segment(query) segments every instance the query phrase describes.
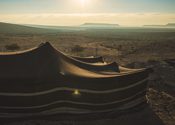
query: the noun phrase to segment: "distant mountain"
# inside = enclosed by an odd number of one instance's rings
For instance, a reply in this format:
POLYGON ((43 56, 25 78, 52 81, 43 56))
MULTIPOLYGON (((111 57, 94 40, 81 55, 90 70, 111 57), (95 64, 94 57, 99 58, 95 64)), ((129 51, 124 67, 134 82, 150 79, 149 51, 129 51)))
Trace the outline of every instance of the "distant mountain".
POLYGON ((163 28, 172 28, 170 27, 174 28, 175 27, 175 23, 169 23, 165 25, 144 25, 144 27, 157 27, 160 28, 158 27, 163 28))
POLYGON ((85 27, 96 28, 115 28, 120 26, 118 24, 114 24, 100 23, 85 23, 81 25, 81 27, 85 27))
POLYGON ((0 22, 0 33, 4 33, 21 34, 41 34, 56 33, 62 31, 66 31, 64 32, 71 31, 76 31, 90 29, 94 29, 92 28, 99 29, 110 29, 115 28, 119 26, 118 24, 113 24, 97 23, 86 23, 82 25, 78 26, 56 26, 40 25, 24 24, 15 24, 0 22))
POLYGON ((175 23, 169 23, 165 26, 175 27, 175 23))
POLYGON ((51 33, 55 33, 59 31, 60 30, 56 30, 44 28, 38 28, 27 26, 15 24, 0 22, 0 33, 9 33, 24 34, 30 34, 28 33, 32 34, 36 34, 51 33))
POLYGON ((81 28, 82 27, 76 26, 57 26, 43 25, 39 25, 27 24, 23 24, 26 26, 38 28, 52 29, 57 30, 80 30, 81 28))
POLYGON ((27 24, 24 26, 28 26, 38 28, 43 28, 52 29, 67 30, 83 30, 89 28, 100 28, 104 29, 109 28, 115 28, 119 26, 118 24, 113 24, 99 23, 85 23, 79 26, 55 26, 41 25, 35 25, 27 24))
POLYGON ((167 25, 144 25, 144 27, 165 27, 167 25))

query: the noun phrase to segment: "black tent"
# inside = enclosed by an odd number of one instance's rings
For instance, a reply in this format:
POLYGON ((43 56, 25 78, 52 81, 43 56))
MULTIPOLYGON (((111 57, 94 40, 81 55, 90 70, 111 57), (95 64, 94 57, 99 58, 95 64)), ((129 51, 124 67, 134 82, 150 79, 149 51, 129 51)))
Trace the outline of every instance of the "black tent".
POLYGON ((57 50, 48 43, 46 43, 35 48, 23 52, 0 54, 0 101, 0 112, 0 117, 10 118, 36 116, 59 114, 86 114, 101 113, 113 111, 123 111, 131 109, 147 102, 145 98, 147 86, 148 76, 151 70, 146 68, 142 69, 130 69, 119 66, 117 63, 105 64, 102 58, 85 58, 69 56, 57 50), (101 63, 100 65, 96 65, 96 63, 101 63))

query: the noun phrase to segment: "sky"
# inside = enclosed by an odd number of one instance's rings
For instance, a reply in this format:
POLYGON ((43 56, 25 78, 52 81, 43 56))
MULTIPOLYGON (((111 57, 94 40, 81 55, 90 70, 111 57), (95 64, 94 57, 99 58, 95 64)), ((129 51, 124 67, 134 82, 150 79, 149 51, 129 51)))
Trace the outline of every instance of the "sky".
POLYGON ((125 26, 135 26, 150 25, 154 24, 157 25, 161 25, 169 23, 175 23, 175 0, 0 0, 0 22, 5 22, 23 24, 31 24, 50 25, 71 26, 80 25, 84 23, 108 23, 117 24, 125 26))

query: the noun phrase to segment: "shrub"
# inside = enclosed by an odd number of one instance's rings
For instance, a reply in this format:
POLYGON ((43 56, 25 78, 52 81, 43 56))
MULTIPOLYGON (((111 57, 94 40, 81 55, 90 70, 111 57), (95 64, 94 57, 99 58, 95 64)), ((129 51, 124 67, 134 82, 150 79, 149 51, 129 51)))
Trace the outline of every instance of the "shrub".
POLYGON ((6 50, 13 51, 21 49, 19 48, 21 47, 17 44, 15 43, 13 44, 7 45, 5 46, 6 50))
POLYGON ((84 48, 78 45, 76 45, 72 48, 72 52, 81 52, 85 49, 84 48))

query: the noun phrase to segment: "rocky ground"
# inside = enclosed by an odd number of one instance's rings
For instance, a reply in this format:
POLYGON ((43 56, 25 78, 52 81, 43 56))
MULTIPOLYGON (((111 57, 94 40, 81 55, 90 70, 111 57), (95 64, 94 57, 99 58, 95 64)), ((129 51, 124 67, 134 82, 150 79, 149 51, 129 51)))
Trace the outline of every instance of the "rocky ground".
POLYGON ((147 94, 147 99, 150 106, 159 118, 163 121, 165 125, 175 125, 175 76, 175 67, 171 65, 165 61, 155 61, 141 62, 137 61, 139 62, 134 62, 127 65, 127 67, 137 68, 146 67, 153 67, 153 71, 154 71, 150 76, 149 88, 147 94))
MULTIPOLYGON (((42 42, 49 41, 58 49, 68 54, 72 55, 83 56, 81 57, 90 56, 103 56, 107 62, 115 61, 119 63, 120 65, 132 68, 153 67, 154 71, 150 76, 150 80, 149 87, 147 95, 148 102, 150 106, 157 115, 163 122, 166 125, 175 125, 175 68, 164 60, 171 59, 175 59, 175 32, 171 33, 166 32, 158 33, 144 33, 142 34, 138 33, 131 36, 127 34, 121 36, 116 33, 112 35, 105 31, 103 35, 100 34, 99 37, 93 35, 94 33, 90 35, 85 35, 82 33, 64 33, 53 35, 29 35, 25 36, 21 35, 14 35, 0 34, 0 51, 8 51, 5 45, 10 45, 16 43, 20 49, 16 50, 24 50, 38 45, 42 42), (79 46, 78 51, 71 51, 76 49, 74 48, 78 45, 79 46)), ((113 124, 117 124, 117 121, 102 120, 96 121, 91 121, 83 123, 71 122, 50 122, 42 120, 43 121, 26 121, 22 122, 10 123, 7 125, 70 125, 82 124, 93 125, 105 125, 110 123, 113 124)))
POLYGON ((166 125, 174 125, 175 123, 175 98, 164 92, 159 92, 153 89, 149 89, 147 96, 148 97, 148 101, 150 105, 150 106, 153 110, 165 124, 166 125))

